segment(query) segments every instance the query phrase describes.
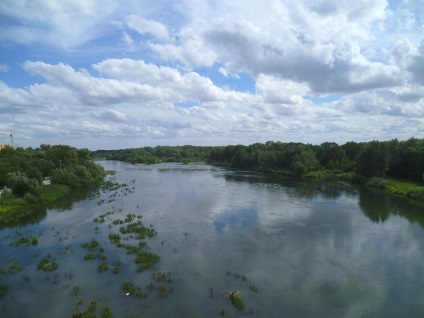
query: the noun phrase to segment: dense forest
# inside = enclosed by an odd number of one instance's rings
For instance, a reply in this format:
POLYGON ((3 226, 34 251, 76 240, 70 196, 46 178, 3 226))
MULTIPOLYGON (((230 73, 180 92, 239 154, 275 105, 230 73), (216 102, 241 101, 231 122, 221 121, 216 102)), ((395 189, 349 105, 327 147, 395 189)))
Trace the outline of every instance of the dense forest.
MULTIPOLYGON (((216 146, 212 147, 184 146, 167 146, 147 147, 117 150, 100 150, 92 152, 92 156, 97 159, 118 160, 129 162, 133 164, 147 164, 163 162, 178 162, 201 161, 236 168, 256 170, 273 173, 277 176, 303 178, 303 177, 316 178, 331 176, 345 177, 354 180, 369 181, 370 185, 382 188, 388 187, 387 182, 380 177, 406 179, 421 184, 424 180, 424 139, 411 138, 405 141, 400 141, 396 139, 388 141, 350 142, 341 145, 331 142, 325 142, 320 145, 297 143, 287 143, 270 141, 265 143, 255 143, 248 146, 242 145, 216 146)), ((394 191, 411 197, 424 199, 424 189, 419 189, 394 191)))
POLYGON ((100 150, 92 152, 92 156, 97 159, 118 160, 129 162, 133 164, 146 164, 162 162, 204 161, 215 164, 225 165, 230 167, 252 169, 266 171, 285 171, 287 175, 300 176, 313 176, 320 172, 330 172, 335 173, 352 172, 364 177, 378 177, 389 176, 408 179, 418 182, 423 181, 424 165, 424 139, 411 138, 405 141, 392 140, 383 142, 375 141, 359 143, 355 142, 348 142, 342 145, 331 142, 326 142, 319 145, 276 142, 256 143, 248 146, 236 145, 209 147, 187 146, 168 146, 148 147, 118 150, 100 150))
POLYGON ((27 148, 17 148, 7 147, 0 150, 0 205, 20 205, 28 203, 37 203, 54 201, 56 197, 60 196, 72 189, 103 179, 105 172, 102 166, 94 162, 88 149, 78 149, 65 145, 49 146, 51 145, 42 145, 37 149, 27 148))
MULTIPOLYGON (((42 145, 38 148, 4 148, 0 150, 0 205, 42 202, 52 200, 49 196, 53 190, 64 191, 70 188, 76 188, 103 178, 106 172, 100 165, 95 163, 93 159, 121 160, 135 164, 147 164, 163 162, 180 162, 201 161, 234 168, 247 169, 269 172, 281 177, 316 178, 331 176, 340 176, 358 180, 367 180, 374 186, 385 188, 389 186, 382 177, 408 179, 421 185, 424 177, 424 139, 412 138, 406 141, 392 140, 388 141, 350 142, 340 145, 330 142, 326 142, 319 145, 277 142, 255 143, 248 146, 242 145, 216 146, 162 146, 115 150, 100 150, 91 152, 87 149, 78 149, 64 145, 42 145), (51 182, 50 188, 42 185, 47 177, 51 182)), ((422 186, 418 191, 406 191, 407 196, 424 199, 424 191, 422 186)))

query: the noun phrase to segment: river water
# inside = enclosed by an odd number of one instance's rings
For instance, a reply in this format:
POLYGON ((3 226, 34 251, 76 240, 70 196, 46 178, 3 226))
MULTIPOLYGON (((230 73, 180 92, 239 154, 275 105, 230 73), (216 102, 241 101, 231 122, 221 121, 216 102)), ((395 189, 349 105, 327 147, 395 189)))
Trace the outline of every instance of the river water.
MULTIPOLYGON (((104 161, 105 168, 115 170, 116 174, 107 178, 116 185, 111 188, 71 197, 56 205, 37 212, 35 218, 0 228, 0 283, 6 291, 0 299, 0 317, 71 317, 95 304, 93 311, 98 317, 111 317, 104 309, 110 309, 114 317, 346 317, 424 317, 424 206, 398 197, 339 181, 327 182, 276 181, 254 173, 228 170, 200 163, 184 165, 171 163, 142 166, 135 166, 121 162, 104 161), (158 235, 146 240, 146 251, 159 255, 160 259, 153 269, 137 272, 133 254, 129 255, 110 241, 109 234, 119 232, 119 226, 112 222, 124 218, 129 213, 134 214, 144 225, 155 229, 158 235), (99 259, 83 260, 88 251, 81 246, 94 240, 100 244, 110 266, 120 266, 120 273, 98 272, 99 259), (36 269, 40 260, 49 254, 51 261, 57 261, 59 269, 49 272, 36 269), (147 298, 137 298, 122 289, 124 281, 140 287, 147 294, 147 298), (237 311, 224 291, 236 291, 246 306, 242 311, 237 311), (149 283, 166 286, 170 294, 161 298, 157 290, 148 292, 149 283), (156 282, 151 275, 158 271, 171 274, 172 282, 156 282), (38 243, 13 246, 20 238, 37 238, 38 243)), ((127 242, 134 243, 134 237, 128 237, 127 242)))

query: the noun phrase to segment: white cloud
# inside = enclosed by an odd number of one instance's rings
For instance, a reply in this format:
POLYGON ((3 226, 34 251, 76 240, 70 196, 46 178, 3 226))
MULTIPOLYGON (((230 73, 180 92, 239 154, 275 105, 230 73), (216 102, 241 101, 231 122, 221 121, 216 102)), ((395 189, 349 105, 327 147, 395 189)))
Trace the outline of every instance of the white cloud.
POLYGON ((17 0, 0 4, 0 45, 5 58, 0 67, 0 127, 13 125, 23 138, 61 137, 80 143, 81 136, 96 138, 141 137, 148 142, 213 144, 244 143, 272 140, 290 140, 312 142, 399 138, 424 135, 424 129, 424 48, 422 32, 422 1, 388 2, 384 0, 366 0, 268 1, 266 5, 260 0, 196 1, 180 0, 170 3, 143 0, 131 2, 118 0, 95 1, 17 0), (324 102, 327 96, 338 96, 336 101, 324 102), (24 72, 15 70, 14 65, 22 65, 24 72))
POLYGON ((125 17, 125 22, 128 27, 142 35, 150 35, 156 38, 163 40, 169 40, 169 36, 168 31, 166 26, 156 21, 143 18, 134 14, 125 17))

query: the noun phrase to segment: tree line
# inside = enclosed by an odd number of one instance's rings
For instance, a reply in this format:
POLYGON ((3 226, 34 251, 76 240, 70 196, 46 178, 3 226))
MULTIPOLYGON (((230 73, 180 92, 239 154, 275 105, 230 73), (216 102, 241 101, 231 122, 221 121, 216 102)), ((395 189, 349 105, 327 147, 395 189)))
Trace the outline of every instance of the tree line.
POLYGON ((86 149, 78 149, 65 145, 56 145, 54 146, 42 144, 39 148, 17 148, 7 147, 0 150, 0 190, 2 190, 0 197, 0 204, 18 204, 43 202, 47 200, 48 191, 43 186, 43 181, 47 179, 49 184, 56 185, 61 185, 71 188, 76 188, 104 178, 105 172, 102 166, 95 163, 91 156, 90 150, 86 149))
POLYGON ((255 143, 247 146, 243 145, 213 146, 208 147, 192 146, 165 146, 149 147, 115 150, 100 150, 92 152, 92 156, 97 159, 118 160, 129 162, 133 164, 147 164, 171 161, 176 162, 201 161, 237 168, 250 169, 272 172, 277 172, 282 175, 298 177, 308 177, 321 176, 327 174, 350 173, 366 178, 387 176, 407 179, 417 182, 422 182, 424 177, 424 139, 411 138, 405 141, 395 139, 388 141, 355 142, 351 141, 342 145, 332 142, 325 142, 319 145, 290 142, 289 143, 269 141, 264 143, 255 143))

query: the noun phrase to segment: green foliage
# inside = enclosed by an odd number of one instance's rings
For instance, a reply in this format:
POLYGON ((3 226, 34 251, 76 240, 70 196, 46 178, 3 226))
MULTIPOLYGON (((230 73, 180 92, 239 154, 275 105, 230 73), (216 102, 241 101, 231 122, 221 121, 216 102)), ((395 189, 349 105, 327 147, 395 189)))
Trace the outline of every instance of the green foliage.
POLYGON ((42 270, 47 272, 56 270, 59 266, 58 262, 51 258, 50 252, 46 257, 42 258, 38 264, 37 267, 38 270, 42 270))
POLYGON ((244 310, 245 306, 245 304, 243 300, 237 295, 235 293, 231 293, 229 296, 229 298, 231 302, 236 309, 240 311, 244 310))
POLYGON ((147 293, 146 295, 139 286, 136 286, 130 282, 124 282, 122 286, 122 288, 125 294, 130 294, 127 296, 133 296, 139 298, 145 298, 147 297, 147 293))
POLYGON ((29 178, 26 173, 19 171, 14 172, 10 172, 7 176, 6 183, 7 187, 11 189, 13 195, 18 197, 22 197, 28 193, 33 195, 37 195, 38 193, 39 184, 37 180, 29 178))
POLYGON ((7 293, 8 289, 8 286, 4 285, 0 285, 0 299, 4 298, 7 293))
POLYGON ((103 168, 94 162, 88 149, 78 149, 63 145, 54 146, 46 145, 41 145, 38 149, 26 148, 19 148, 15 149, 11 148, 5 148, 0 150, 0 185, 3 189, 0 199, 0 205, 12 207, 34 203, 53 202, 64 196, 70 191, 66 186, 76 188, 94 182, 103 178, 106 174, 103 168), (48 177, 51 178, 52 186, 42 185, 43 179, 48 177), (61 184, 61 186, 56 186, 53 184, 61 184))
POLYGON ((164 286, 162 285, 158 287, 159 295, 159 297, 164 298, 168 296, 172 291, 172 288, 170 287, 164 286))
POLYGON ((159 260, 159 256, 158 255, 143 251, 136 255, 135 263, 138 264, 137 272, 138 271, 140 272, 153 267, 159 260))
POLYGON ((367 182, 367 186, 379 188, 386 189, 388 188, 388 183, 384 178, 374 177, 367 182))
POLYGON ((158 282, 163 282, 161 281, 170 282, 172 281, 171 276, 171 272, 166 273, 160 272, 156 272, 152 274, 152 278, 158 282))
POLYGON ((377 141, 373 141, 368 143, 364 149, 359 153, 357 160, 357 173, 365 177, 371 177, 376 176, 378 177, 385 176, 386 172, 389 168, 389 155, 388 150, 386 144, 377 141))

